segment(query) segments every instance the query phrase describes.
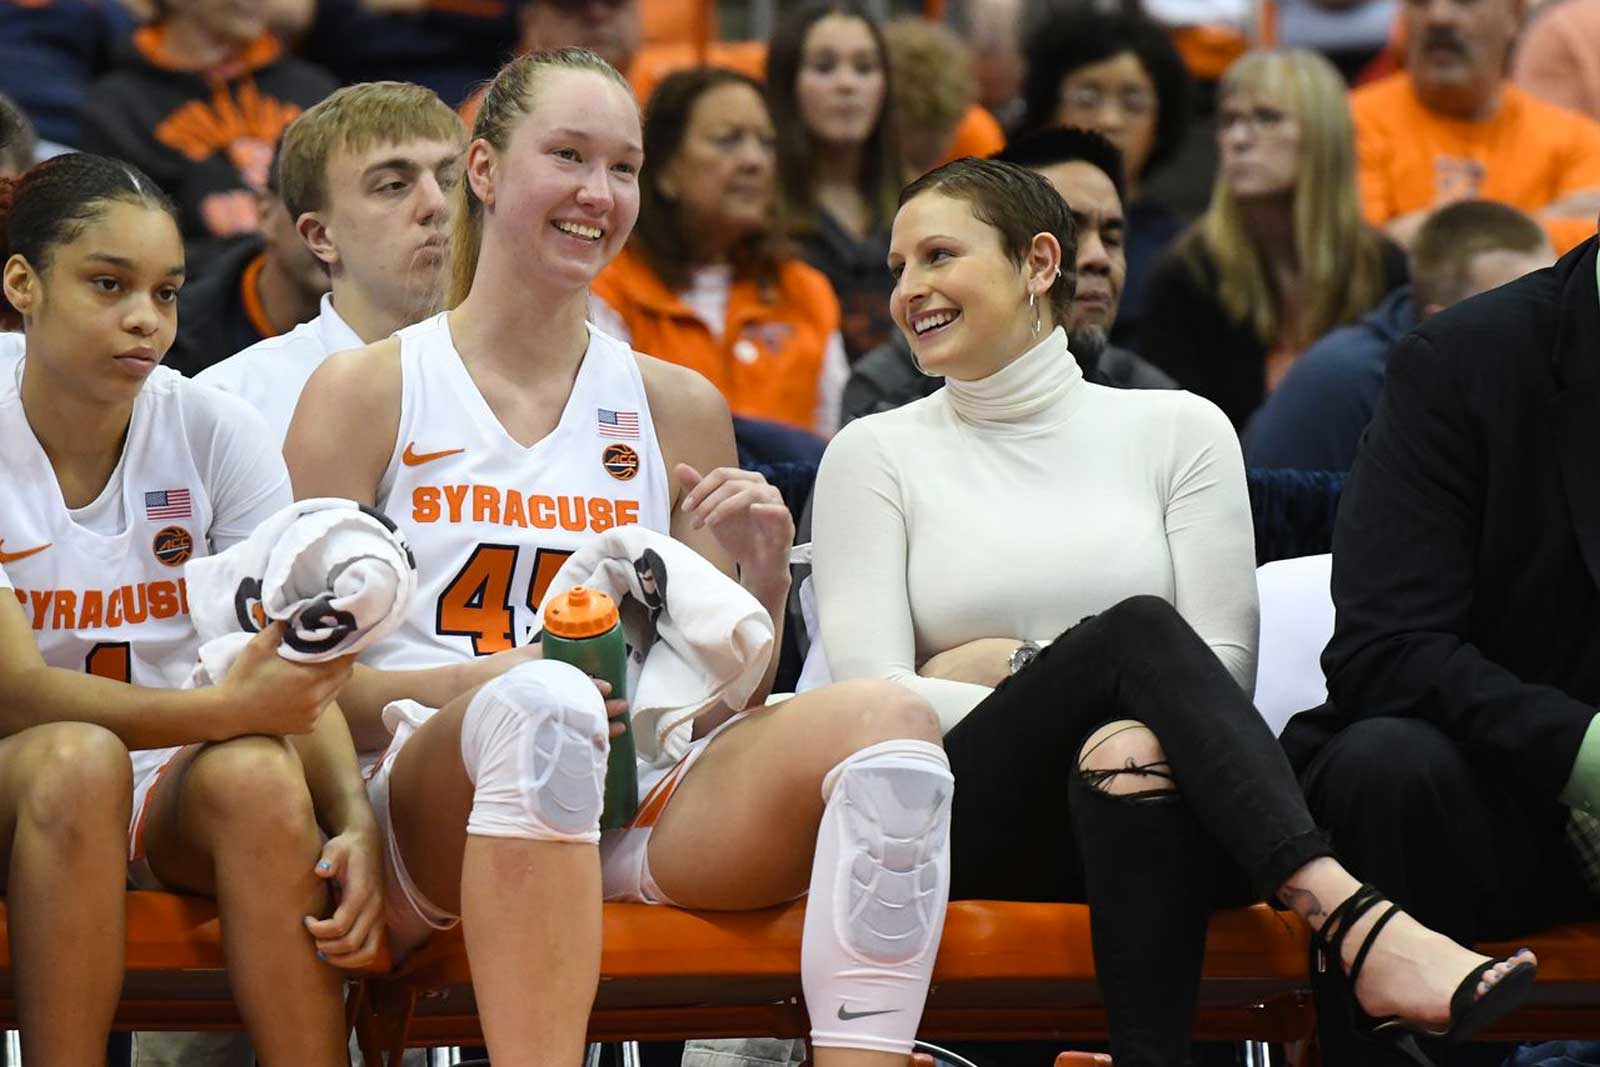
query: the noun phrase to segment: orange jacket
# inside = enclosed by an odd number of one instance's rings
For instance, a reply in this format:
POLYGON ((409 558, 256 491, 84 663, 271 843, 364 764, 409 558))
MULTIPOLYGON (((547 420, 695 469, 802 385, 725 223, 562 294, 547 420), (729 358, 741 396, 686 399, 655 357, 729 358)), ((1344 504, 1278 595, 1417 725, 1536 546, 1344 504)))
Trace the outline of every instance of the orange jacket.
MULTIPOLYGON (((1456 120, 1428 111, 1417 97, 1408 74, 1401 72, 1354 90, 1349 98, 1355 127, 1359 185, 1366 221, 1378 227, 1401 215, 1471 196, 1504 202, 1533 214, 1566 194, 1600 186, 1600 124, 1586 116, 1551 105, 1509 82, 1502 85, 1500 105, 1494 116, 1481 122, 1456 120)), ((1563 253, 1595 233, 1595 217, 1588 216, 1541 220, 1557 251, 1563 253)))
POLYGON ((783 263, 776 289, 767 291, 752 280, 734 280, 728 295, 726 319, 720 339, 662 281, 632 248, 624 250, 594 282, 593 293, 619 314, 629 328, 633 349, 693 369, 716 385, 736 414, 773 420, 806 429, 815 428, 819 385, 828 341, 839 325, 839 303, 824 274, 795 259, 783 263))
POLYGON ((991 113, 979 105, 973 105, 956 126, 946 158, 940 162, 948 162, 968 156, 987 157, 1005 148, 1006 140, 1003 129, 991 113))

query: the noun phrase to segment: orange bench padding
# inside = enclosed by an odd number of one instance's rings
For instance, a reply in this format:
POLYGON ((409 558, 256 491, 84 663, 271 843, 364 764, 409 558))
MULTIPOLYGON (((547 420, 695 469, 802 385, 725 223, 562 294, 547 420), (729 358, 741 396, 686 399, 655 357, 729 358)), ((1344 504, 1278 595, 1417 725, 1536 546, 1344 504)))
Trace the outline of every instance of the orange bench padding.
MULTIPOLYGON (((781 1005, 785 1015, 749 1016, 753 1028, 764 1018, 792 1025, 797 1015, 804 904, 754 912, 707 913, 631 904, 605 904, 601 992, 596 1011, 596 1031, 616 1035, 638 1028, 642 1036, 706 1030, 738 1008, 781 1005)), ((965 901, 950 904, 924 1030, 950 1035, 1093 1031, 1099 1025, 1086 906, 965 901)), ((1262 1004, 1275 999, 1286 1005, 1268 1029, 1306 1036, 1310 1016, 1305 1010, 1307 930, 1294 916, 1260 906, 1217 913, 1208 933, 1200 1031, 1222 1034, 1260 1029, 1262 1004)), ((1497 1035, 1523 1037, 1596 1036, 1600 1021, 1600 922, 1561 927, 1511 944, 1481 946, 1496 956, 1526 944, 1540 957, 1540 981, 1532 1003, 1496 1030, 1497 1035)), ((128 893, 128 968, 131 985, 140 974, 221 971, 224 962, 216 910, 210 900, 156 892, 128 893)), ((410 1018, 418 993, 469 985, 470 976, 459 930, 439 936, 390 973, 373 973, 362 982, 375 996, 357 998, 380 1015, 403 1001, 404 1013, 377 1022, 400 1041, 455 1032, 476 1022, 467 1015, 410 1018)), ((203 1002, 142 998, 119 1009, 118 1026, 223 1027, 237 1024, 211 997, 203 1002)), ((14 1003, 0 997, 0 1021, 14 1021, 14 1003)), ((10 969, 8 938, 0 938, 0 969, 10 969)))

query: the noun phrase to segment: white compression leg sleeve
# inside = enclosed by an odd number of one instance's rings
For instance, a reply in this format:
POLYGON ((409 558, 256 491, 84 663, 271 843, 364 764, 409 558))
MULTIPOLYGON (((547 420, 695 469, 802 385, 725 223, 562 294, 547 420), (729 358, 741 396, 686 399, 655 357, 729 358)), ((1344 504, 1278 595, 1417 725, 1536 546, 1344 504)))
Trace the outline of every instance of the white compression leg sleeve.
POLYGON ((461 724, 461 753, 475 792, 467 827, 468 834, 592 844, 598 842, 609 737, 604 701, 593 681, 573 666, 552 659, 523 663, 480 688, 469 704, 461 724))
POLYGON ((813 1045, 909 1054, 919 1024, 942 931, 950 885, 948 832, 954 783, 945 754, 937 744, 903 738, 879 743, 853 754, 831 770, 822 783, 825 807, 818 835, 802 944, 802 983, 810 1015, 813 1045))

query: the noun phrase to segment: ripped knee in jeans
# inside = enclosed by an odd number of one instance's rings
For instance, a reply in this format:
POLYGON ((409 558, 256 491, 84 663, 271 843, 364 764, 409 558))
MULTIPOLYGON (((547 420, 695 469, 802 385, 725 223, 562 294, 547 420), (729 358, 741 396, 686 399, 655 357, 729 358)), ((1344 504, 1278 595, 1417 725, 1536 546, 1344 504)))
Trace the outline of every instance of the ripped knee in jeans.
POLYGON ((1153 731, 1137 720, 1118 720, 1104 725, 1090 735, 1080 750, 1078 771, 1086 785, 1106 794, 1131 799, 1165 799, 1177 793, 1176 782, 1162 746, 1153 731))

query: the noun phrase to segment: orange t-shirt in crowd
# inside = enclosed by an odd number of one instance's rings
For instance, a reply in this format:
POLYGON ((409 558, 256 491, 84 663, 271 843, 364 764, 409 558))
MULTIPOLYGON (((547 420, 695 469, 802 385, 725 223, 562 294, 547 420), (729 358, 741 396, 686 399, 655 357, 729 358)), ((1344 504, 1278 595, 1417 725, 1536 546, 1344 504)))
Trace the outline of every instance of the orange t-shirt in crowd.
POLYGON ((768 287, 751 280, 734 280, 728 293, 726 319, 719 338, 705 324, 632 249, 625 249, 593 283, 593 293, 624 319, 635 350, 697 371, 719 388, 735 414, 773 420, 807 430, 815 428, 824 358, 831 335, 839 328, 838 300, 824 274, 796 259, 782 264, 776 286, 768 287))
POLYGON ((1006 141, 1003 129, 1000 124, 990 112, 980 105, 973 105, 957 125, 952 142, 943 163, 969 156, 985 158, 1004 149, 1006 141))
MULTIPOLYGON (((1600 186, 1600 124, 1578 113, 1550 105, 1508 81, 1502 85, 1500 105, 1492 119, 1467 122, 1442 116, 1427 110, 1416 95, 1408 73, 1400 72, 1352 91, 1350 101, 1355 126, 1359 184, 1365 218, 1374 225, 1382 225, 1399 216, 1470 197, 1497 200, 1534 214, 1564 195, 1600 186)), ((1594 214, 1579 218, 1541 220, 1558 252, 1565 252, 1596 232, 1594 214)))

